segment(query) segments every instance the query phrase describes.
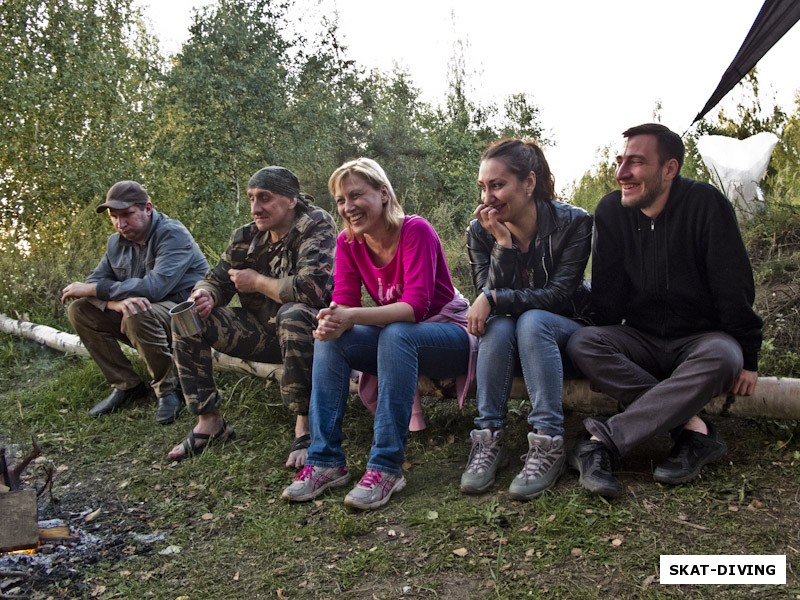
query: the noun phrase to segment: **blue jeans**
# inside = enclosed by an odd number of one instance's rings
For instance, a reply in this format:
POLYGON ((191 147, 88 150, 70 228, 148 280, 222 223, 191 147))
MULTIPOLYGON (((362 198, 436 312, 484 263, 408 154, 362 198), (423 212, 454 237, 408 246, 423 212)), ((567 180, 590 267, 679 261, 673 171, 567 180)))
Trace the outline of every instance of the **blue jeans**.
POLYGON ((357 325, 337 339, 315 342, 309 417, 311 430, 311 441, 306 464, 323 467, 345 466, 345 457, 341 447, 343 436, 342 425, 349 389, 351 368, 378 376, 378 399, 373 428, 373 444, 366 468, 397 475, 401 473, 410 417, 419 373, 434 378, 451 378, 466 373, 469 359, 469 342, 467 333, 459 326, 449 323, 412 323, 398 322, 382 327, 357 325))
POLYGON ((502 428, 505 424, 508 400, 515 375, 521 369, 532 406, 528 419, 531 427, 540 433, 552 436, 564 434, 562 401, 564 372, 572 374, 575 370, 564 350, 570 337, 582 325, 569 318, 542 310, 534 309, 525 312, 517 318, 503 315, 493 316, 487 321, 485 334, 480 338, 476 376, 477 382, 476 397, 479 415, 474 424, 479 428, 502 428))

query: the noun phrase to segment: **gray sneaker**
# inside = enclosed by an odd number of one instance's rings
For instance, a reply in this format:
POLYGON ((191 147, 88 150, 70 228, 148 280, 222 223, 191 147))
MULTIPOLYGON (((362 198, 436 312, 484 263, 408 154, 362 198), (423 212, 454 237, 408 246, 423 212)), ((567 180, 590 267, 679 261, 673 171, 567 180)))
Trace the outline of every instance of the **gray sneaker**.
POLYGON ((345 497, 344 504, 349 507, 364 510, 369 510, 381 507, 388 503, 393 493, 401 491, 406 486, 406 479, 401 475, 393 475, 373 469, 367 469, 359 482, 345 497))
POLYGON ((345 467, 319 467, 306 464, 296 476, 292 484, 285 488, 282 493, 282 497, 289 501, 298 502, 307 501, 317 497, 329 488, 345 486, 350 480, 351 476, 345 467))
POLYGON ((529 447, 528 453, 523 457, 524 465, 523 469, 514 479, 509 488, 509 497, 516 500, 527 500, 535 498, 554 485, 564 470, 566 461, 564 447, 564 440, 562 436, 550 436, 530 432, 527 436, 529 447))
POLYGON ((493 430, 488 429, 472 430, 470 434, 472 442, 472 447, 466 468, 461 477, 460 488, 463 493, 470 494, 479 494, 484 492, 492 486, 495 480, 496 471, 500 468, 506 466, 508 462, 508 457, 502 445, 502 430, 493 430))

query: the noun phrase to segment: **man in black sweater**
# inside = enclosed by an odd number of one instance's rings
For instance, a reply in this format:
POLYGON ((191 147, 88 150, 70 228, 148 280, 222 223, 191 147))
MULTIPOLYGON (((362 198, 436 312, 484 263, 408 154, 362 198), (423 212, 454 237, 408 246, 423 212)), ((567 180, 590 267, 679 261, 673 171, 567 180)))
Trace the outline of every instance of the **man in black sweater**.
POLYGON ((604 421, 592 417, 583 421, 590 436, 579 441, 568 457, 570 465, 580 472, 580 483, 592 493, 609 497, 618 495, 621 488, 612 471, 614 464, 632 448, 658 434, 670 431, 675 443, 670 455, 654 469, 654 480, 675 485, 693 480, 705 464, 722 458, 728 450, 713 425, 698 416, 705 405, 718 394, 752 395, 756 386, 762 322, 753 309, 754 285, 752 270, 731 204, 715 187, 679 176, 685 149, 679 136, 660 124, 645 124, 626 130, 624 151, 617 157, 616 177, 621 189, 605 196, 596 207, 592 262, 592 295, 596 326, 579 329, 568 342, 568 354, 596 389, 618 400, 624 411, 604 421))

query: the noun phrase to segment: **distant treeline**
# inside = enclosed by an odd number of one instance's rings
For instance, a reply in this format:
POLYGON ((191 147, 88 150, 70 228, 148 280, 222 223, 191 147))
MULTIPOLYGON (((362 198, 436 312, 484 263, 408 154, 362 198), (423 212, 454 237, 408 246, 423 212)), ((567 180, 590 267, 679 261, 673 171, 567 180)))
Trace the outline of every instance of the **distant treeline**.
MULTIPOLYGON (((29 311, 60 323, 64 312, 55 300, 62 283, 83 277, 96 263, 109 230, 93 210, 114 181, 135 178, 147 187, 157 208, 184 222, 213 262, 236 226, 249 220, 246 185, 251 174, 264 165, 281 164, 293 170, 322 207, 334 211, 326 186, 328 175, 345 160, 364 154, 383 164, 406 211, 428 217, 444 240, 459 286, 468 287, 468 266, 463 248, 465 227, 479 198, 475 181, 480 153, 489 142, 501 136, 534 137, 546 147, 550 145, 532 96, 514 93, 498 105, 481 104, 471 98, 470 73, 457 44, 450 62, 447 92, 440 105, 426 104, 407 72, 369 72, 349 58, 334 22, 321 15, 317 33, 307 39, 290 32, 284 0, 220 0, 196 13, 187 40, 177 55, 166 60, 132 0, 1 0, 0 5, 0 136, 0 263, 5 277, 0 286, 0 312, 29 311)), ((752 102, 730 118, 722 114, 714 124, 704 123, 686 139, 689 152, 685 174, 705 177, 693 146, 698 132, 727 133, 742 137, 765 129, 784 132, 766 185, 787 202, 799 197, 800 133, 798 110, 790 117, 777 110, 763 118, 754 74, 748 81, 752 102)), ((591 210, 605 192, 614 188, 613 163, 607 150, 600 150, 597 163, 562 198, 591 210)), ((586 119, 598 118, 587 104, 586 119)))

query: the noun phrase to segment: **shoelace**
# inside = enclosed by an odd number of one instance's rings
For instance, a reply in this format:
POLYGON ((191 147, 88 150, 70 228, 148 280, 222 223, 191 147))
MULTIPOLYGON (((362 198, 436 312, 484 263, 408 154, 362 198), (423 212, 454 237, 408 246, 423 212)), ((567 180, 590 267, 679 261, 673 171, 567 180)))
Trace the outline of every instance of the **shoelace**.
POLYGON ((359 486, 372 489, 376 485, 380 484, 383 477, 383 475, 380 471, 372 469, 368 469, 365 473, 360 482, 359 481, 359 486))
POLYGON ((529 448, 528 453, 520 457, 524 462, 522 474, 525 479, 530 479, 537 473, 542 471, 545 464, 545 460, 548 455, 538 444, 529 448))
POLYGON ((313 466, 309 465, 305 465, 297 475, 295 478, 295 481, 305 481, 311 477, 313 473, 313 466))
POLYGON ((468 470, 471 472, 479 472, 488 469, 493 461, 494 458, 493 453, 494 448, 490 448, 485 445, 481 437, 473 438, 473 447, 468 462, 468 470))
POLYGON ((593 457, 592 466, 600 469, 607 472, 612 472, 611 458, 608 452, 604 451, 593 451, 593 457))
POLYGON ((697 448, 696 444, 688 443, 681 444, 670 453, 669 459, 676 462, 683 463, 686 461, 691 451, 693 451, 697 448))

